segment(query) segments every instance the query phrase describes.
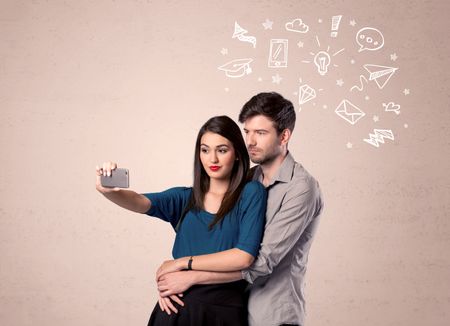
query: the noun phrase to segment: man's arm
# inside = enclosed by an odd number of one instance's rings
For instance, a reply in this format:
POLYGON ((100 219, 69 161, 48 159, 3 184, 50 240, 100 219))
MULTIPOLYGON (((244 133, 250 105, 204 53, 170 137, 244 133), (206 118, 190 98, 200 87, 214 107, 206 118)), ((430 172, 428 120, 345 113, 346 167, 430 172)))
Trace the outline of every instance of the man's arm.
POLYGON ((256 260, 249 268, 242 271, 242 277, 252 284, 256 278, 271 274, 273 270, 292 248, 299 239, 313 218, 318 215, 322 208, 322 202, 319 188, 315 180, 312 180, 313 184, 309 184, 305 179, 301 184, 297 183, 292 190, 287 192, 286 201, 281 205, 280 209, 266 226, 260 250, 256 260))
POLYGON ((213 284, 226 283, 241 280, 242 276, 240 271, 234 272, 217 272, 195 271, 179 271, 177 272, 169 273, 162 276, 158 282, 158 289, 162 297, 166 297, 175 294, 179 294, 184 292, 192 286, 196 284, 213 284))

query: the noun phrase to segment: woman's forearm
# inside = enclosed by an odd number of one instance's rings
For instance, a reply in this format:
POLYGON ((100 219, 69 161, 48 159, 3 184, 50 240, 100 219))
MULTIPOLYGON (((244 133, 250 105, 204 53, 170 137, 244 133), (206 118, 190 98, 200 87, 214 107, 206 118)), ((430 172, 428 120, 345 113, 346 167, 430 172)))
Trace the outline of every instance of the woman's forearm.
MULTIPOLYGON (((237 248, 227 250, 211 254, 195 256, 194 255, 191 266, 193 270, 209 271, 216 272, 224 272, 239 271, 249 267, 254 260, 253 256, 246 252, 237 248)), ((184 257, 176 260, 180 267, 180 269, 188 269, 188 265, 190 257, 184 257)))
POLYGON ((112 192, 104 193, 103 194, 105 197, 119 206, 137 213, 146 213, 150 209, 151 205, 150 200, 146 197, 131 190, 127 190, 121 189, 122 190, 112 192))

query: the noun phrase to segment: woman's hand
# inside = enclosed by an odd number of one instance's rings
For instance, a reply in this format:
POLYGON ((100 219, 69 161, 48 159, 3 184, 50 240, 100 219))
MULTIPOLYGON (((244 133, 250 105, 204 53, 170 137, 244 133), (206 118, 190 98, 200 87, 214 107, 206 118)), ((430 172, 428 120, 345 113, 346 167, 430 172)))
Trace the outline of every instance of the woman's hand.
POLYGON ((178 309, 173 305, 172 301, 177 302, 180 306, 184 306, 184 304, 179 297, 180 297, 184 296, 181 294, 177 295, 172 295, 168 297, 161 297, 159 294, 158 301, 161 310, 169 315, 170 315, 172 310, 174 313, 178 313, 178 309))
POLYGON ((104 162, 102 166, 103 167, 96 166, 96 188, 100 193, 104 194, 109 193, 116 192, 120 190, 120 188, 116 187, 112 188, 104 187, 101 184, 101 176, 111 176, 111 171, 115 170, 117 168, 117 164, 112 162, 104 162))
POLYGON ((159 278, 163 275, 168 273, 180 271, 186 268, 187 266, 187 260, 184 258, 180 258, 180 259, 164 261, 162 265, 158 268, 156 275, 156 282, 158 282, 159 278))

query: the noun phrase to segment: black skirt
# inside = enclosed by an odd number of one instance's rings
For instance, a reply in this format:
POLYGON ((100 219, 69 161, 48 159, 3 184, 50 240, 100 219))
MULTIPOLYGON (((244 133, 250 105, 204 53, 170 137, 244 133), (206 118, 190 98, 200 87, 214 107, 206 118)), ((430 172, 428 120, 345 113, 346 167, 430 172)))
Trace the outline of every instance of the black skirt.
POLYGON ((178 311, 177 315, 173 312, 169 315, 161 310, 158 303, 156 305, 151 315, 148 326, 217 326, 247 326, 247 303, 245 289, 247 284, 244 280, 235 282, 211 285, 195 285, 185 292, 181 299, 184 303, 184 307, 173 302, 178 311))

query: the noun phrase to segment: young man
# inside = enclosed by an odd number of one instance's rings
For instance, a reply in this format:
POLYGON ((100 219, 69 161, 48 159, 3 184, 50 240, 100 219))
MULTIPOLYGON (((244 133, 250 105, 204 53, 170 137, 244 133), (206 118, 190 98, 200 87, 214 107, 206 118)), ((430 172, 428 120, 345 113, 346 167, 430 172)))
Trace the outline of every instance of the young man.
POLYGON ((305 313, 304 280, 308 255, 319 220, 323 205, 322 196, 317 181, 298 163, 294 159, 287 149, 295 125, 296 115, 292 103, 277 93, 260 93, 250 99, 241 110, 239 120, 244 126, 248 151, 252 162, 258 164, 253 170, 253 179, 261 182, 268 190, 268 198, 264 236, 258 256, 250 268, 240 272, 218 273, 195 271, 195 257, 192 258, 192 271, 175 272, 164 275, 157 281, 161 297, 181 293, 194 284, 205 284, 229 282, 245 278, 251 285, 249 289, 248 312, 249 326, 304 325, 305 313))

